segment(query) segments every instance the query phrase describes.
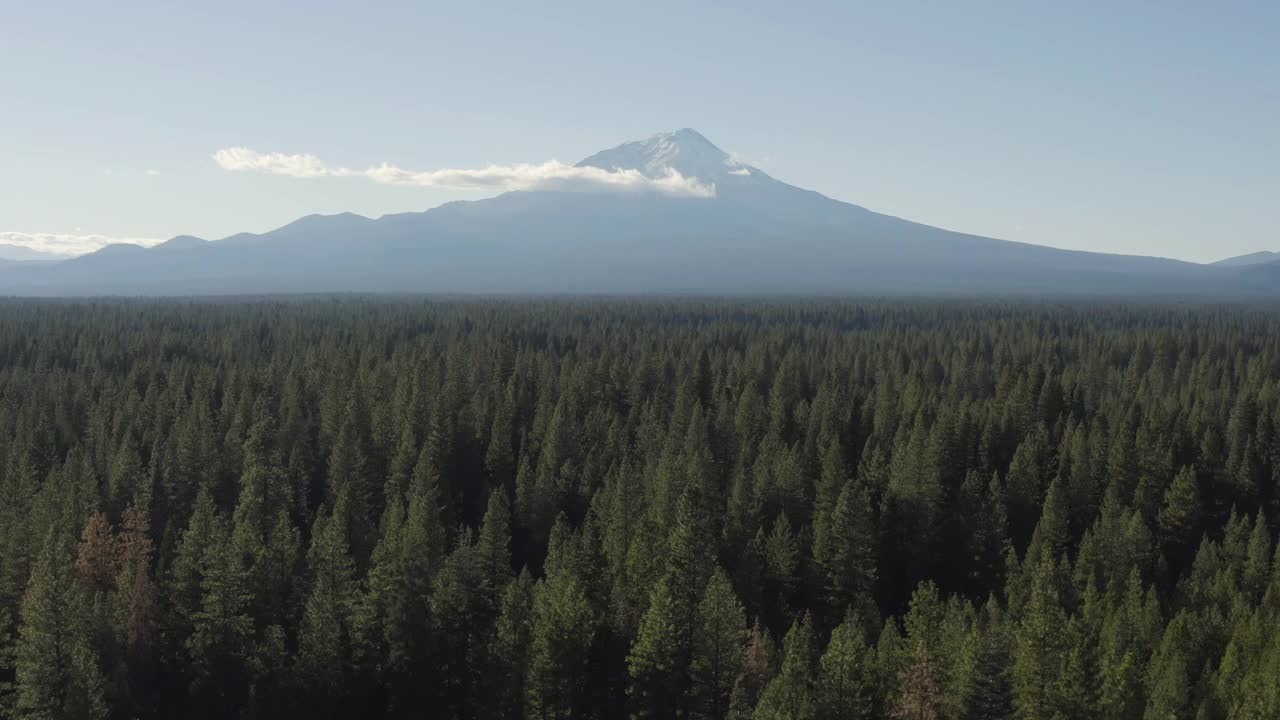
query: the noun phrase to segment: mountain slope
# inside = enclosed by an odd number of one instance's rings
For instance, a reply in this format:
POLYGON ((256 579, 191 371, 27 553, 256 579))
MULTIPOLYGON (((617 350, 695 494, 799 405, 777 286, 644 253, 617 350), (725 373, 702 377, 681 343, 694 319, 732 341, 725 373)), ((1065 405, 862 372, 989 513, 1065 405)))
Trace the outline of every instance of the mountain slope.
POLYGON ((1219 267, 1241 267, 1275 262, 1280 261, 1280 252, 1268 251, 1261 251, 1229 258, 1214 262, 1212 265, 1219 267))
POLYGON ((262 235, 244 233, 212 243, 179 238, 151 249, 102 251, 50 267, 18 273, 0 271, 0 292, 11 294, 209 294, 287 292, 586 293, 978 293, 1270 295, 1280 290, 1272 275, 1157 258, 1068 251, 953 232, 880 214, 778 181, 758 169, 734 160, 697 132, 687 129, 621 145, 586 158, 579 165, 637 172, 656 179, 674 172, 715 187, 714 198, 651 192, 512 192, 484 200, 451 203, 426 211, 371 219, 352 214, 309 216, 262 235))

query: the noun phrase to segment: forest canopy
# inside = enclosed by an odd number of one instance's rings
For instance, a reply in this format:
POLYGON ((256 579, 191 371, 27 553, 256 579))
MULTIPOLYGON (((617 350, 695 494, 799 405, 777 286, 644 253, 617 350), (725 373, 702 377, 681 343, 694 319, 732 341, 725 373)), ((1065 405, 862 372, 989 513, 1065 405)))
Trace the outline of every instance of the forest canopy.
POLYGON ((11 301, 0 303, 0 718, 318 718, 322 717, 1018 720, 1275 720, 1280 704, 1280 307, 1080 302, 613 300, 443 300, 351 298, 227 301, 11 301))

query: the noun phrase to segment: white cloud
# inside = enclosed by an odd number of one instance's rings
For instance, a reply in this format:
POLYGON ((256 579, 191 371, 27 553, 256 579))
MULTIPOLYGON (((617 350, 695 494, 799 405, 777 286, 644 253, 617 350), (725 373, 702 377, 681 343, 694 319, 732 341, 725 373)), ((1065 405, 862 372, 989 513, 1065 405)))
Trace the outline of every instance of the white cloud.
POLYGON ((70 256, 83 254, 97 250, 109 244, 122 243, 149 246, 163 242, 159 239, 115 237, 93 234, 33 233, 27 233, 11 231, 0 231, 0 244, 17 245, 41 252, 70 256))
POLYGON ((497 191, 528 190, 595 191, 651 191, 699 197, 714 197, 715 186, 683 175, 669 168, 663 176, 655 178, 646 176, 637 170, 606 170, 594 167, 578 167, 553 160, 542 164, 491 165, 480 169, 444 169, 429 171, 413 171, 386 164, 362 170, 328 166, 316 156, 307 154, 260 153, 249 148, 235 147, 218 150, 212 157, 222 169, 253 171, 304 178, 361 176, 382 184, 443 188, 457 190, 497 191))
POLYGON ((742 167, 730 171, 730 175, 741 176, 751 176, 751 170, 747 167, 742 167))
POLYGON ((162 174, 159 170, 151 169, 146 170, 146 175, 151 176, 158 176, 162 174))
POLYGON ((329 168, 316 156, 303 154, 291 155, 280 153, 261 153, 245 147, 232 147, 219 150, 213 154, 214 161, 224 170, 247 170, 298 177, 320 177, 350 175, 351 172, 342 168, 329 168))

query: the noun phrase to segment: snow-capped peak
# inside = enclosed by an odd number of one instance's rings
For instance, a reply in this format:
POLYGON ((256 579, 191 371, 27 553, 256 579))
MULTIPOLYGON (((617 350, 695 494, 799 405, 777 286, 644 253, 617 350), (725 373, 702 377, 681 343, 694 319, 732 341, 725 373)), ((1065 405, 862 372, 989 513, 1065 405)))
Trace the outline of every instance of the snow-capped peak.
POLYGON ((721 184, 727 182, 737 184, 753 179, 764 179, 768 176, 757 169, 735 160, 695 130, 686 128, 672 132, 663 132, 643 140, 632 141, 595 154, 578 163, 578 167, 595 167, 610 171, 623 170, 635 170, 650 178, 658 179, 675 172, 687 178, 694 178, 708 183, 721 184))

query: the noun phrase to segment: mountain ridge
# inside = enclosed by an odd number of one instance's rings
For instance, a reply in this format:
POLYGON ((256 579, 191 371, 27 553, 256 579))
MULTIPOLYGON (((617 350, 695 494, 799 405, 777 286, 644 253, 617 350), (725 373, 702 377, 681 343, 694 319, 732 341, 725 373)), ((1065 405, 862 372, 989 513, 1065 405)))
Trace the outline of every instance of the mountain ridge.
POLYGON ((18 274, 0 270, 0 293, 47 295, 125 294, 169 295, 283 292, 574 293, 923 293, 1280 295, 1280 285, 1271 274, 1243 267, 1208 266, 1171 259, 1065 250, 947 230, 887 215, 782 182, 730 156, 697 131, 687 128, 604 149, 577 163, 611 172, 637 172, 652 179, 675 173, 715 186, 714 196, 705 197, 639 190, 606 193, 559 190, 516 191, 478 200, 450 202, 429 210, 370 218, 350 213, 308 215, 266 233, 241 233, 210 242, 183 235, 153 248, 99 253, 18 274))
POLYGON ((13 263, 46 262, 55 262, 67 259, 69 256, 53 252, 39 250, 25 245, 10 243, 0 243, 0 260, 13 263))

